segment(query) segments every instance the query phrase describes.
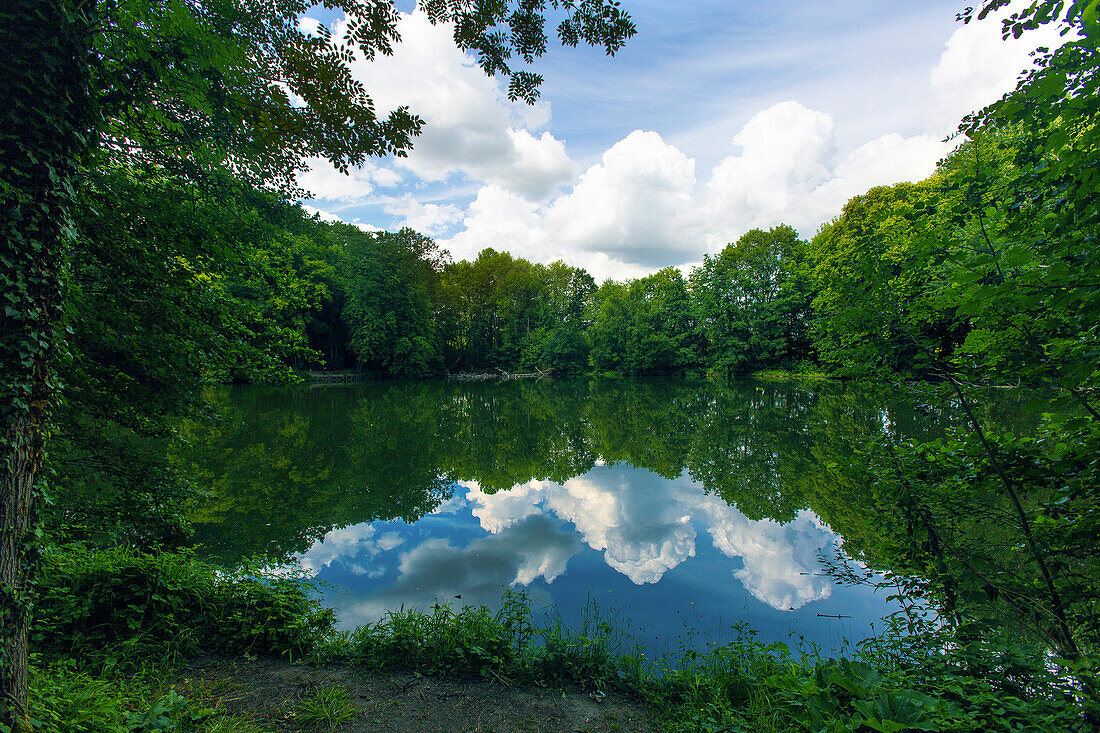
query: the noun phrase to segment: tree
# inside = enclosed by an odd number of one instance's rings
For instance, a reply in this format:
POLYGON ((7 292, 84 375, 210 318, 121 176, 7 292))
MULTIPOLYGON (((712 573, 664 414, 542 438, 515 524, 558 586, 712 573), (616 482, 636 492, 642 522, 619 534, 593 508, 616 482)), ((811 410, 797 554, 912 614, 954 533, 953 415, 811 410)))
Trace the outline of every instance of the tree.
POLYGON ((950 358, 966 334, 967 322, 937 300, 935 295, 944 275, 933 252, 947 248, 947 233, 935 218, 936 192, 932 181, 915 184, 904 183, 889 187, 877 187, 846 202, 842 215, 821 230, 809 244, 808 265, 816 295, 813 304, 818 353, 826 364, 850 374, 894 373, 904 371, 926 376, 934 367, 929 358, 950 358))
MULTIPOLYGON (((1055 51, 1040 50, 1035 66, 1023 75, 1017 89, 961 124, 969 140, 917 191, 891 197, 882 188, 849 203, 836 231, 823 236, 839 238, 819 251, 841 277, 828 279, 823 288, 846 282, 851 299, 837 331, 847 341, 830 344, 854 364, 896 364, 897 349, 905 349, 924 371, 942 380, 934 404, 957 406, 963 424, 943 441, 878 445, 857 459, 910 541, 888 550, 906 568, 927 568, 940 596, 972 609, 976 600, 1031 633, 1066 662, 1059 673, 1076 678, 1086 696, 1095 696, 1095 674, 1088 657, 1100 644, 1100 569, 1096 561, 1100 421, 1095 402, 1100 380, 1100 266, 1095 236, 1100 219, 1100 179, 1097 160, 1100 84, 1097 2, 1036 1, 1006 18, 1004 34, 1017 36, 1044 23, 1063 22, 1067 42, 1055 51), (980 406, 989 387, 1023 383, 1055 398, 1043 401, 1044 419, 1034 434, 1014 434, 984 420, 980 406), (874 256, 844 263, 835 257, 852 235, 874 256), (936 325, 955 324, 947 333, 936 325)), ((982 17, 1007 3, 993 0, 978 13, 982 17)))
POLYGON ((538 365, 566 372, 582 372, 588 367, 588 344, 584 332, 585 327, 584 313, 587 302, 595 287, 593 279, 584 269, 570 266, 560 260, 541 270, 545 282, 547 303, 545 310, 546 323, 542 326, 543 336, 539 342, 538 365))
POLYGON ((714 371, 730 375, 753 368, 791 362, 809 355, 808 335, 809 285, 797 266, 805 246, 792 227, 779 225, 767 231, 753 229, 742 236, 737 243, 728 245, 717 256, 705 255, 702 266, 693 268, 691 279, 692 293, 701 330, 706 342, 708 364, 714 371))
POLYGON ((607 279, 593 294, 593 301, 591 305, 591 324, 588 329, 588 335, 591 346, 590 357, 593 366, 597 372, 627 372, 631 366, 630 353, 630 340, 633 323, 633 317, 628 286, 607 279))
MULTIPOLYGON (((1100 585, 1095 559, 1098 496, 1095 457, 1100 449, 1100 417, 1096 404, 1100 375, 1100 256, 1095 240, 1100 220, 1100 104, 1100 20, 1097 0, 1037 0, 1004 19, 1003 34, 1017 36, 1046 23, 1061 23, 1066 42, 1056 50, 1042 49, 1013 92, 963 122, 961 129, 973 139, 962 176, 955 175, 956 207, 966 215, 957 237, 967 246, 959 248, 943 300, 967 315, 975 326, 961 356, 941 366, 955 398, 967 408, 971 434, 950 449, 957 464, 984 466, 986 484, 995 487, 1011 521, 1020 557, 1006 563, 1021 577, 1030 597, 1021 618, 1033 612, 1054 646, 1069 660, 1100 644, 1100 620, 1095 612, 1100 585), (977 400, 968 386, 973 381, 998 383, 1024 381, 1054 392, 1053 411, 1039 438, 992 435, 968 406, 977 400), (990 185, 986 169, 999 173, 990 185)), ((977 15, 984 17, 1007 4, 1002 0, 988 0, 977 15)), ((997 581, 992 589, 1007 598, 1018 587, 997 581)), ((1078 675, 1094 695, 1096 678, 1078 675)))
POLYGON ((8 100, 0 117, 0 287, 4 300, 0 317, 0 724, 23 728, 27 696, 27 641, 32 573, 36 562, 34 536, 43 451, 49 422, 49 409, 57 388, 51 366, 58 350, 65 245, 71 229, 70 212, 77 194, 79 163, 88 141, 92 117, 86 100, 90 89, 89 48, 91 35, 73 3, 28 1, 7 4, 0 37, 11 58, 3 89, 8 100))
POLYGON ((345 299, 341 315, 349 336, 348 344, 358 362, 394 375, 421 376, 438 371, 440 357, 434 319, 435 302, 438 298, 439 278, 448 257, 431 239, 408 228, 395 233, 364 233, 349 225, 341 269, 345 299))
MULTIPOLYGON (((301 0, 252 3, 232 0, 156 2, 136 0, 14 0, 4 5, 2 39, 11 59, 6 76, 0 185, 3 239, 0 251, 0 282, 6 300, 0 318, 0 582, 0 724, 25 729, 26 637, 34 559, 31 540, 50 404, 55 400, 54 360, 58 349, 69 220, 83 162, 95 164, 90 155, 155 165, 202 182, 211 170, 226 169, 252 182, 287 189, 309 156, 323 156, 343 170, 371 155, 403 154, 420 128, 420 120, 403 108, 380 120, 366 90, 352 76, 349 65, 356 55, 388 54, 398 40, 393 2, 345 0, 328 4, 345 11, 349 20, 344 38, 306 36, 297 29, 297 19, 312 4, 301 0)), ((557 33, 564 44, 594 43, 613 54, 636 29, 614 0, 457 4, 439 1, 425 5, 433 22, 454 22, 456 44, 476 52, 486 73, 510 75, 510 96, 533 101, 540 79, 534 73, 512 70, 507 61, 513 52, 529 63, 546 51, 545 8, 564 11, 557 33)))
POLYGON ((696 365, 696 350, 693 343, 696 329, 686 282, 681 272, 674 267, 666 267, 651 275, 632 281, 628 287, 634 313, 631 344, 632 358, 631 369, 636 373, 662 373, 679 372, 696 365))
MULTIPOLYGON (((1064 396, 1098 420, 1096 396, 1100 383, 1100 328, 1100 249, 1096 245, 1096 233, 1100 227, 1100 126, 1100 11, 1095 0, 1037 0, 1003 20, 1003 34, 1017 36, 1047 23, 1061 23, 1066 42, 1055 50, 1041 49, 1032 68, 1021 79, 1015 91, 963 121, 961 129, 976 138, 970 168, 979 176, 1005 153, 997 138, 1014 135, 1008 162, 1012 169, 1011 185, 999 191, 975 184, 963 203, 976 222, 971 257, 958 270, 976 269, 979 276, 957 284, 953 295, 972 303, 988 317, 975 324, 985 332, 998 326, 1003 314, 1012 314, 1005 330, 1012 334, 1010 350, 1030 350, 1023 373, 1058 388, 1064 396)), ((983 366, 997 364, 1000 346, 990 339, 983 366)), ((1004 0, 987 0, 978 14, 982 18, 1007 4, 1004 0)))

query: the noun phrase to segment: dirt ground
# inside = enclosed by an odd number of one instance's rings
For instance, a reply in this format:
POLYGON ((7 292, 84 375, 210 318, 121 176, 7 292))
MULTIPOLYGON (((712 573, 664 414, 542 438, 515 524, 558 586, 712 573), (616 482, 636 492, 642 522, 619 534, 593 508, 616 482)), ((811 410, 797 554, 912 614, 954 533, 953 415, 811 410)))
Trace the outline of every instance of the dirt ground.
POLYGON ((214 706, 244 717, 264 728, 277 731, 308 730, 298 720, 295 712, 301 700, 322 688, 339 687, 347 689, 357 710, 356 717, 333 729, 338 733, 514 733, 562 733, 645 732, 654 731, 640 705, 609 693, 599 701, 581 691, 521 686, 499 678, 486 681, 457 681, 403 674, 374 675, 351 667, 294 665, 280 660, 205 657, 195 661, 181 673, 179 687, 206 695, 214 706))

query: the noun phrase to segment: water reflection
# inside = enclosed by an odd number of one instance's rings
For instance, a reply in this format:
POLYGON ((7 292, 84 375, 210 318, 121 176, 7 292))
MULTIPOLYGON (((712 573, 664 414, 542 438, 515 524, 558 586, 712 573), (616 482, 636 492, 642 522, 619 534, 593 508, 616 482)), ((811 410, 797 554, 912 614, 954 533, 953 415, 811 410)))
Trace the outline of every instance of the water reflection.
POLYGON ((828 646, 861 636, 888 610, 885 600, 858 588, 838 588, 822 572, 822 563, 863 531, 859 522, 843 524, 861 487, 848 485, 832 465, 877 431, 913 435, 938 429, 927 416, 889 406, 882 398, 832 384, 747 384, 725 389, 705 382, 663 381, 598 382, 550 380, 501 384, 395 383, 312 390, 227 389, 214 396, 226 421, 187 427, 192 446, 177 461, 199 476, 212 497, 193 517, 201 543, 228 564, 254 553, 296 562, 337 588, 325 596, 347 626, 374 620, 390 609, 447 602, 494 605, 505 587, 524 587, 540 603, 558 608, 567 618, 590 597, 622 609, 658 640, 672 638, 689 622, 713 638, 739 619, 778 639, 792 630, 828 646))

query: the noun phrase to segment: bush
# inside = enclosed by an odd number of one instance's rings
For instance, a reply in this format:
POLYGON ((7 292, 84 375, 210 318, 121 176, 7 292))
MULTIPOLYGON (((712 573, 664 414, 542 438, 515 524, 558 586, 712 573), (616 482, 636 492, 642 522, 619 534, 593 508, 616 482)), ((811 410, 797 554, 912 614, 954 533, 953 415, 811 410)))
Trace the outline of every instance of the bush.
POLYGON ((391 612, 378 622, 360 627, 349 637, 347 652, 356 663, 375 670, 398 669, 460 677, 487 676, 494 672, 509 673, 518 666, 531 636, 530 610, 522 593, 507 593, 503 607, 495 616, 485 607, 465 607, 456 612, 448 605, 435 605, 430 614, 409 610, 391 612))
POLYGON ((124 660, 148 657, 177 658, 205 650, 258 654, 301 655, 333 628, 333 611, 321 609, 301 580, 255 571, 228 574, 186 552, 151 555, 123 549, 92 551, 75 545, 48 551, 39 583, 32 642, 35 650, 54 655, 84 658, 111 666, 124 660))

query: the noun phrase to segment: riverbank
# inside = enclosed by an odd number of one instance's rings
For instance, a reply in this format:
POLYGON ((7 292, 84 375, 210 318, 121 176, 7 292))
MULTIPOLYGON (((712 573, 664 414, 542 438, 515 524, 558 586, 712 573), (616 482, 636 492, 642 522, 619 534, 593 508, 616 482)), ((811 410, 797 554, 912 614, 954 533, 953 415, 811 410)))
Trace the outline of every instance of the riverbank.
POLYGON ((32 731, 193 731, 205 733, 270 733, 295 730, 604 731, 996 730, 1090 730, 1097 702, 1080 698, 1075 683, 1050 668, 1043 653, 987 635, 979 642, 963 643, 928 629, 897 627, 840 660, 757 641, 747 629, 733 644, 651 663, 623 648, 623 633, 599 618, 587 629, 534 628, 526 597, 507 592, 501 609, 434 607, 431 612, 401 611, 347 634, 334 631, 332 613, 318 607, 303 582, 253 571, 228 574, 185 553, 148 555, 122 550, 95 551, 56 547, 47 555, 33 640, 31 703, 32 731))
POLYGON ((67 663, 36 670, 31 703, 32 731, 190 731, 208 733, 281 733, 287 731, 338 731, 342 733, 409 733, 428 731, 443 733, 611 733, 621 731, 644 733, 660 730, 644 703, 618 692, 586 691, 576 686, 510 682, 501 678, 453 679, 410 672, 368 672, 352 664, 293 662, 285 658, 206 654, 166 666, 145 666, 136 674, 95 676, 74 672, 67 663))
POLYGON ((200 699, 213 711, 217 731, 275 731, 299 729, 335 729, 345 733, 411 733, 419 731, 462 732, 568 732, 656 731, 643 704, 619 693, 587 692, 574 686, 519 684, 495 677, 459 680, 411 673, 370 673, 350 664, 295 664, 283 659, 252 659, 228 656, 203 656, 191 661, 173 677, 174 688, 187 698, 200 699))

